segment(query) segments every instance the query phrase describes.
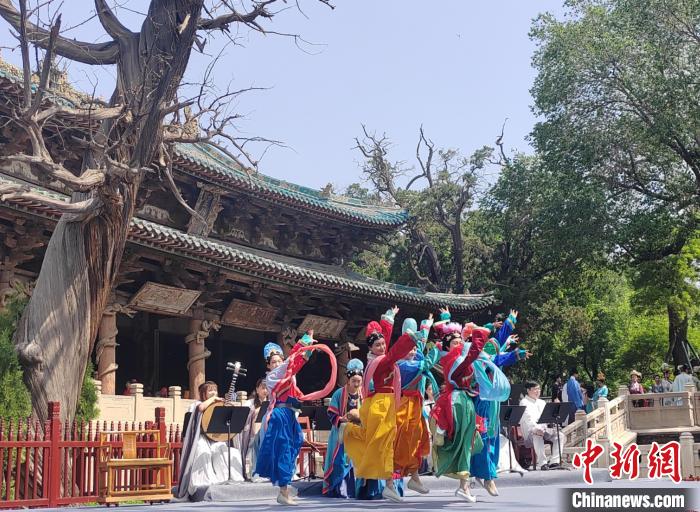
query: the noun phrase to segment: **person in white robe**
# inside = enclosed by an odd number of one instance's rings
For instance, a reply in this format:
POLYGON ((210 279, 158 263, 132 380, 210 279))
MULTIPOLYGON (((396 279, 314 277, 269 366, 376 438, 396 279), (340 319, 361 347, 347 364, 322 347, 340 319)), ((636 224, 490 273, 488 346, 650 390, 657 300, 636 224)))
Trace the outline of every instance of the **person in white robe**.
POLYGON ((545 408, 545 402, 540 398, 541 388, 539 384, 533 381, 527 381, 525 385, 526 396, 520 401, 520 405, 527 407, 521 419, 520 424, 525 442, 525 446, 534 448, 536 456, 536 469, 546 469, 550 466, 558 465, 560 462, 560 445, 563 449, 566 437, 560 432, 558 438, 556 429, 549 427, 545 424, 536 423, 545 408), (545 452, 545 441, 550 441, 553 443, 551 455, 548 459, 545 452))
MULTIPOLYGON (((685 392, 688 384, 694 385, 694 391, 696 391, 697 387, 693 378, 690 367, 684 364, 678 367, 679 372, 673 381, 672 390, 674 392, 685 392)), ((675 399, 675 405, 680 407, 684 405, 684 399, 680 397, 675 399)))
POLYGON ((519 463, 517 459, 515 449, 512 445, 509 448, 510 441, 505 435, 500 434, 499 440, 500 440, 499 454, 498 469, 497 468, 498 473, 507 472, 511 470, 519 472, 521 475, 527 472, 519 463), (510 456, 510 462, 509 459, 509 454, 510 456))
MULTIPOLYGON (((218 397, 218 388, 214 382, 208 381, 199 387, 200 400, 191 405, 188 412, 192 413, 187 429, 183 437, 183 445, 180 466, 179 484, 176 495, 180 498, 188 498, 193 501, 198 501, 204 499, 208 487, 229 480, 229 456, 226 442, 214 441, 203 434, 201 427, 203 413, 211 405, 224 402, 223 398, 218 397)), ((242 458, 239 439, 230 450, 231 480, 238 482, 244 481, 242 458)), ((242 433, 236 436, 244 435, 247 448, 247 437, 242 433)))

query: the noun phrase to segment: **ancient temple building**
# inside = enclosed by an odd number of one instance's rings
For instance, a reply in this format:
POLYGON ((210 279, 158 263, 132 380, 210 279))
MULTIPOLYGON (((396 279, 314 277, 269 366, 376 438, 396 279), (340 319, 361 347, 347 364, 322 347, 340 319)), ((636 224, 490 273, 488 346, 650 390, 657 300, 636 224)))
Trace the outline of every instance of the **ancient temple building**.
MULTIPOLYGON (((259 174, 245 172, 222 152, 198 145, 182 145, 175 147, 175 181, 184 198, 207 222, 197 222, 158 180, 149 180, 142 188, 140 206, 131 227, 112 304, 105 312, 95 346, 95 366, 104 394, 120 394, 128 380, 137 379, 150 393, 175 384, 189 391, 208 378, 227 388, 226 361, 241 360, 249 369, 248 379, 240 384, 249 391, 264 372, 261 347, 270 340, 289 346, 297 333, 314 328, 316 338, 333 346, 342 365, 354 350, 358 356, 364 352, 364 325, 395 303, 401 308, 400 319, 410 315, 419 318, 447 304, 457 318, 485 319, 495 299, 490 295, 447 295, 370 279, 347 269, 347 263, 360 250, 379 238, 396 232, 407 219, 406 212, 314 190, 259 174)), ((39 272, 45 247, 58 218, 57 212, 30 201, 20 200, 0 203, 0 295, 17 281, 32 282, 39 272)), ((0 156, 17 151, 15 135, 7 121, 9 106, 19 96, 21 79, 16 69, 0 63, 0 128, 0 156)), ((67 191, 58 183, 47 182, 26 165, 0 163, 0 184, 16 181, 29 183, 37 193, 68 201, 67 191)), ((61 137, 51 138, 51 150, 67 165, 76 165, 76 153, 69 137, 81 131, 79 126, 68 126, 61 137)), ((311 362, 301 375, 301 385, 311 387, 327 378, 325 364, 311 362)), ((71 101, 70 92, 61 92, 71 101)))

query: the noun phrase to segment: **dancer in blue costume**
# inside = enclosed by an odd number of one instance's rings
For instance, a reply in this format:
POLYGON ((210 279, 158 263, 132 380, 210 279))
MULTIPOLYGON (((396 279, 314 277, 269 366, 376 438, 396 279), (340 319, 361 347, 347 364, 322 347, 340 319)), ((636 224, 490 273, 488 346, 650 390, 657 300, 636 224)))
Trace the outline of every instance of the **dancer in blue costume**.
POLYGON ((268 343, 264 348, 264 355, 269 371, 266 376, 265 381, 270 397, 270 405, 265 418, 266 428, 256 463, 256 472, 262 477, 271 479, 272 484, 280 488, 277 503, 284 505, 296 505, 296 502, 289 492, 289 485, 295 472, 297 459, 303 440, 303 435, 297 417, 302 401, 322 398, 331 392, 335 384, 337 369, 335 357, 331 349, 325 345, 317 344, 313 337, 313 330, 309 330, 293 347, 287 359, 282 360, 282 349, 276 343, 268 343), (313 351, 323 351, 328 355, 331 363, 331 378, 322 390, 304 395, 296 384, 296 375, 307 362, 313 351))
POLYGON ((322 492, 323 496, 339 498, 355 498, 355 481, 352 463, 345 453, 343 442, 339 435, 339 428, 342 423, 349 421, 355 422, 359 421, 359 408, 361 404, 361 391, 363 378, 364 364, 358 359, 351 359, 346 366, 347 382, 345 386, 335 391, 328 409, 328 414, 332 427, 329 437, 326 457, 324 463, 324 478, 322 492))
MULTIPOLYGON (((500 447, 500 402, 484 399, 477 394, 474 398, 476 414, 484 419, 486 431, 481 434, 484 447, 482 451, 472 456, 471 467, 472 474, 491 496, 497 496, 498 492, 495 482, 497 475, 500 447)), ((530 353, 523 349, 517 349, 510 351, 505 351, 517 341, 517 337, 511 335, 517 321, 517 311, 511 310, 509 316, 502 324, 495 337, 490 339, 485 346, 481 357, 487 356, 497 367, 502 369, 528 357, 530 353)))

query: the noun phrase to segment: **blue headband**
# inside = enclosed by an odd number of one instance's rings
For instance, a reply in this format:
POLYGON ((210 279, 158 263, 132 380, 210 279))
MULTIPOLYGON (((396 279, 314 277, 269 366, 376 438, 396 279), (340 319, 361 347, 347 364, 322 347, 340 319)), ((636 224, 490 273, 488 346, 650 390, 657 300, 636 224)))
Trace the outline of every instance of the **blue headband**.
POLYGON ((364 370, 364 366, 361 360, 357 359, 351 359, 346 366, 346 376, 358 375, 362 375, 364 370))
POLYGON ((403 323, 402 328, 402 334, 406 334, 407 331, 412 331, 410 332, 416 333, 418 330, 418 328, 416 320, 412 318, 406 318, 403 323))
POLYGON ((277 344, 273 342, 268 342, 264 347, 263 351, 264 359, 267 361, 275 352, 281 356, 283 355, 283 351, 281 347, 277 344))

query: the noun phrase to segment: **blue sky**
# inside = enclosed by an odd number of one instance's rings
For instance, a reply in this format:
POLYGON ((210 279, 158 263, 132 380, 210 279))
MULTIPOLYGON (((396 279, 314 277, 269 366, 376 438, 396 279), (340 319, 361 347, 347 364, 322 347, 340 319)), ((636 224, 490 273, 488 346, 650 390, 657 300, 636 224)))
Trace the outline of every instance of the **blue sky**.
MULTIPOLYGON (((368 129, 387 134, 394 143, 392 158, 413 165, 419 125, 438 146, 459 148, 466 154, 485 144, 493 144, 506 117, 506 146, 512 150, 530 151, 526 138, 534 123, 529 92, 535 74, 529 62, 535 45, 527 38, 532 19, 540 12, 562 13, 562 0, 492 0, 488 1, 438 0, 427 2, 388 0, 334 0, 334 11, 312 0, 301 0, 304 16, 293 8, 279 14, 268 27, 278 31, 297 33, 316 45, 298 48, 290 38, 240 31, 237 46, 227 45, 211 79, 224 90, 229 83, 236 89, 251 86, 271 88, 239 97, 236 110, 247 117, 237 126, 241 132, 283 141, 289 148, 271 148, 260 163, 260 172, 317 189, 331 181, 337 190, 360 180, 359 153, 352 148, 364 122, 368 129)), ((108 97, 114 85, 114 69, 71 64, 68 75, 79 88, 92 90, 91 82, 98 83, 98 92, 108 97)), ((73 0, 63 3, 63 27, 74 25, 94 12, 92 0, 73 0)), ((132 29, 138 29, 145 0, 120 1, 119 15, 132 29)), ((88 41, 104 40, 106 36, 94 19, 68 32, 69 36, 88 41)), ((187 78, 194 81, 201 77, 210 57, 193 53, 187 78)), ((0 47, 15 46, 6 24, 0 21, 0 47)), ((205 49, 215 55, 229 40, 218 35, 205 49)), ((18 64, 19 54, 3 48, 3 57, 18 64)))

